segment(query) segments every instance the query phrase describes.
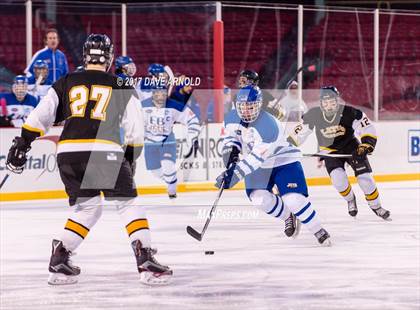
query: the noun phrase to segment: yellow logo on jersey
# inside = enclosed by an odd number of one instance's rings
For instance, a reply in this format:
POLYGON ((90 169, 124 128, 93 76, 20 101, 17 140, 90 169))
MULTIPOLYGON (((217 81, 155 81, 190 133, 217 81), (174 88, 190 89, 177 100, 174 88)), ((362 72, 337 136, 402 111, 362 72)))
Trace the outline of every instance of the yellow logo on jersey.
POLYGON ((339 125, 334 125, 320 130, 323 136, 327 138, 334 138, 336 137, 345 135, 346 131, 346 130, 343 126, 339 125))

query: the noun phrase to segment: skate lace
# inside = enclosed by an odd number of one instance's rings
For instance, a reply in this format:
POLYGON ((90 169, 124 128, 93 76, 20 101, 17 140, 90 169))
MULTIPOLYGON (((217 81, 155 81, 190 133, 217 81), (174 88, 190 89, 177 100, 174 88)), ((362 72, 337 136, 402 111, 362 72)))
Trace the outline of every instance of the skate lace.
POLYGON ((293 228, 293 217, 291 216, 285 220, 285 228, 287 229, 289 228, 293 228))
POLYGON ((325 235, 326 233, 327 232, 323 229, 319 230, 319 231, 315 233, 315 237, 318 239, 325 235))
POLYGON ((68 254, 66 262, 69 266, 74 267, 73 263, 71 259, 71 256, 75 256, 78 254, 75 252, 68 251, 68 254))
POLYGON ((376 213, 382 216, 383 215, 387 212, 386 211, 384 208, 381 207, 379 208, 376 210, 374 211, 378 212, 376 213))

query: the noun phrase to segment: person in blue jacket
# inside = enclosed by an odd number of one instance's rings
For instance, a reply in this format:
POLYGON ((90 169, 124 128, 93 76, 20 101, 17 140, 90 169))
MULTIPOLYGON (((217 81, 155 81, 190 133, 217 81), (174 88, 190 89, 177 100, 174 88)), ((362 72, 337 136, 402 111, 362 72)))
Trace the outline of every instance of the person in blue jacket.
POLYGON ((47 29, 44 39, 46 46, 42 49, 36 52, 32 58, 30 63, 24 72, 26 73, 28 78, 34 75, 34 65, 37 60, 44 60, 48 65, 49 72, 47 79, 53 82, 57 81, 61 77, 65 75, 69 72, 67 59, 64 53, 57 48, 59 43, 59 37, 58 33, 56 29, 47 29))

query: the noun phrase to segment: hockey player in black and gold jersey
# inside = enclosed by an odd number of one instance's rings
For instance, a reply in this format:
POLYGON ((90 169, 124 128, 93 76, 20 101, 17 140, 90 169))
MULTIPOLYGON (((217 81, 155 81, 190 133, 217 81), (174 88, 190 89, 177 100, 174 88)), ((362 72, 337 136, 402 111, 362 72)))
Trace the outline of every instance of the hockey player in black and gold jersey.
POLYGON ((50 275, 48 283, 54 285, 76 283, 81 268, 72 265, 69 258, 72 252, 78 247, 101 216, 103 199, 109 204, 115 205, 127 230, 136 259, 141 282, 148 284, 163 284, 168 282, 172 274, 172 270, 158 263, 153 257, 155 252, 151 247, 150 231, 144 209, 138 202, 136 189, 133 178, 135 160, 140 153, 144 137, 142 111, 134 88, 119 86, 117 77, 107 72, 113 61, 113 45, 106 35, 90 34, 83 47, 85 70, 68 74, 53 84, 47 94, 29 116, 22 129, 21 137, 15 138, 7 159, 7 167, 14 172, 22 172, 31 143, 45 132, 55 123, 64 121, 64 126, 57 148, 57 159, 60 175, 68 195, 70 205, 75 207, 59 237, 52 242, 52 253, 49 267, 50 275))
POLYGON ((340 154, 352 154, 352 158, 335 158, 327 157, 324 159, 326 168, 334 186, 348 203, 348 211, 351 216, 355 217, 358 212, 355 194, 354 194, 345 171, 345 163, 347 162, 352 168, 355 174, 358 183, 364 193, 369 206, 376 215, 384 219, 389 219, 390 213, 389 211, 381 207, 378 190, 372 175, 372 170, 367 155, 373 152, 375 148, 377 140, 376 132, 375 128, 367 116, 361 111, 357 109, 343 104, 339 104, 339 91, 333 86, 321 87, 320 94, 320 107, 311 108, 308 112, 303 115, 303 122, 296 126, 288 140, 295 145, 300 145, 315 130, 318 143, 321 152, 340 154), (360 135, 361 142, 356 138, 355 134, 360 135))

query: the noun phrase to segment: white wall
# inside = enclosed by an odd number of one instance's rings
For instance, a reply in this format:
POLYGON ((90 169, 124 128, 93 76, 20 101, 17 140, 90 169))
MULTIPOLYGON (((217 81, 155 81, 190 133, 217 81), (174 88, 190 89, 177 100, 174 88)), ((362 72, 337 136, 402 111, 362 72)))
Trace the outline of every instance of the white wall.
MULTIPOLYGON (((375 174, 397 174, 420 173, 420 143, 420 122, 381 122, 376 124, 379 139, 374 155, 369 157, 375 174)), ((25 171, 20 175, 11 175, 0 192, 7 193, 55 190, 64 189, 59 176, 55 157, 56 146, 55 142, 61 131, 62 127, 53 127, 47 135, 33 143, 25 171)), ((191 182, 213 181, 222 170, 222 161, 220 156, 221 146, 221 124, 210 124, 208 128, 204 127, 200 136, 200 151, 195 158, 189 158, 183 162, 183 167, 178 169, 178 177, 181 183, 184 179, 191 182), (209 137, 208 143, 205 143, 207 132, 209 137), (209 159, 207 167, 206 155, 209 159)), ((5 165, 8 150, 14 137, 20 134, 20 129, 1 128, 0 133, 0 180, 2 180, 6 172, 5 165)), ((155 178, 146 170, 143 156, 138 161, 136 180, 137 186, 164 185, 161 181, 155 178)), ((317 158, 304 158, 303 161, 306 177, 321 177, 327 175, 324 168, 317 168, 317 158)), ((312 153, 316 151, 316 142, 314 133, 302 148, 304 153, 312 153)), ((177 146, 177 153, 178 157, 177 166, 178 168, 186 151, 185 143, 180 141, 177 146)), ((176 137, 182 140, 184 129, 177 126, 175 130, 176 137)))

